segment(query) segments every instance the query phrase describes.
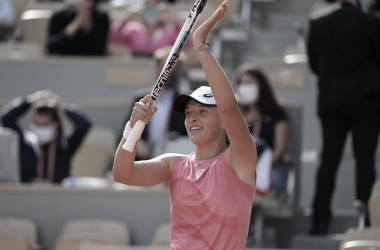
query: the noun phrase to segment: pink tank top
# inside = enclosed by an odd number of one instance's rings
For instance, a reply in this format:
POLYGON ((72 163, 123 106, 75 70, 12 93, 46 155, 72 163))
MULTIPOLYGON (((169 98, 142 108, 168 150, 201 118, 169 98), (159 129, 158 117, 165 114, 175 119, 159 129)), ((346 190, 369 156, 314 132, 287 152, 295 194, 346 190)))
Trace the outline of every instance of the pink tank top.
POLYGON ((186 249, 197 250, 203 250, 207 249, 212 250, 245 249, 252 206, 255 191, 255 187, 244 182, 234 175, 224 159, 224 153, 207 160, 196 160, 194 152, 182 158, 173 168, 171 172, 170 194, 171 200, 171 250, 182 250, 186 249))

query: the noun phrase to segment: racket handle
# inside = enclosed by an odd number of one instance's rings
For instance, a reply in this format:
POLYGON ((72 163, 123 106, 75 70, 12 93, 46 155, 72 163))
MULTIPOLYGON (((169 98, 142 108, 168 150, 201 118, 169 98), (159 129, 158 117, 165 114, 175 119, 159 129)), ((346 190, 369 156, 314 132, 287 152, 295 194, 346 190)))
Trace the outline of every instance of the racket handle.
POLYGON ((140 137, 145 127, 145 123, 142 121, 141 120, 137 120, 131 132, 128 137, 127 141, 123 144, 122 148, 132 153, 136 144, 137 141, 140 137))

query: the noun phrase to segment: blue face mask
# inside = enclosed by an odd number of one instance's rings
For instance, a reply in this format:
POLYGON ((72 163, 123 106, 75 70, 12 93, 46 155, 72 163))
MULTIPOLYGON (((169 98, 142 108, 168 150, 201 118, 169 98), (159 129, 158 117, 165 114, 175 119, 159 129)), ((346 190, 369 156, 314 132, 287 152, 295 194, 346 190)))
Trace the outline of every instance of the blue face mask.
POLYGON ((146 6, 143 11, 142 15, 144 22, 148 23, 149 24, 155 24, 159 22, 160 15, 160 11, 154 6, 146 6))

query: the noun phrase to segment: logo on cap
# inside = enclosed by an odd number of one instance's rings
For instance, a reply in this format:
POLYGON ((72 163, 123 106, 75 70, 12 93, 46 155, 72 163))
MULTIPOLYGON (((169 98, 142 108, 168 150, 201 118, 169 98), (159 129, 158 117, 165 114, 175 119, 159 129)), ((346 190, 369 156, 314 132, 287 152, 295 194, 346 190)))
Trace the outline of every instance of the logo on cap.
POLYGON ((203 97, 205 97, 209 98, 213 97, 213 96, 212 92, 211 94, 204 94, 203 97))

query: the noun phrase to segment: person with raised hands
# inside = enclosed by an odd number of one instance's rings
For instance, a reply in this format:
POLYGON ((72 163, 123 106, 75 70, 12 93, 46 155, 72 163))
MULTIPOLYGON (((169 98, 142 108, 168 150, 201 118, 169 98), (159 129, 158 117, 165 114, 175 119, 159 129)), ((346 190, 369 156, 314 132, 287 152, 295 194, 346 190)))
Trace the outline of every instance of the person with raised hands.
POLYGON ((165 183, 169 184, 171 201, 171 249, 245 249, 256 181, 255 167, 257 160, 257 156, 255 143, 242 116, 232 88, 223 70, 210 51, 206 38, 212 28, 223 16, 228 7, 228 2, 224 1, 217 9, 208 20, 203 23, 196 31, 193 37, 194 45, 210 86, 203 86, 194 91, 191 95, 178 95, 174 101, 173 105, 174 111, 186 114, 185 125, 189 136, 196 149, 190 155, 172 154, 165 154, 149 160, 135 162, 135 151, 131 153, 121 148, 137 120, 142 120, 146 125, 157 110, 150 95, 145 96, 140 102, 136 103, 130 120, 127 124, 121 141, 116 153, 113 171, 115 181, 129 185, 144 186, 150 186, 165 183))
POLYGON ((53 183, 61 183, 65 178, 70 176, 71 166, 71 160, 79 148, 92 124, 88 116, 79 108, 74 104, 68 104, 61 99, 58 95, 48 90, 41 90, 24 97, 20 96, 4 107, 0 112, 0 118, 3 126, 14 130, 19 136, 19 143, 20 181, 26 183, 34 182, 53 183), (73 129, 72 133, 68 135, 64 133, 65 127, 63 120, 64 116, 72 123, 73 129), (23 128, 19 123, 24 115, 27 115, 27 127, 23 128))

